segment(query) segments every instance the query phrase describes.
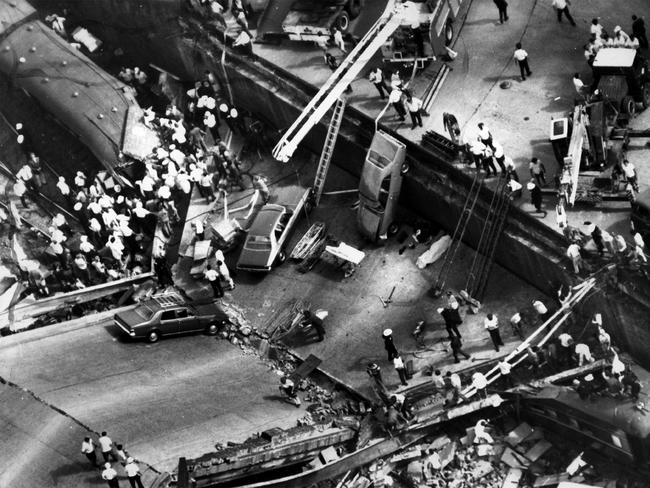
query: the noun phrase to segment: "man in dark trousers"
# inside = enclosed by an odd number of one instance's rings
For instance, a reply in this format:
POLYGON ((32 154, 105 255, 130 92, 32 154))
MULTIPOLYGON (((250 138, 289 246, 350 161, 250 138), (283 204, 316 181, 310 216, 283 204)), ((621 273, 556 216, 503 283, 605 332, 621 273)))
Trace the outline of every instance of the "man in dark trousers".
POLYGON ((302 325, 307 326, 311 325, 316 332, 318 337, 318 342, 323 341, 325 333, 325 330, 323 324, 323 320, 317 315, 308 310, 303 310, 303 316, 302 325))
POLYGON ((462 337, 457 328, 458 325, 462 324, 462 319, 459 312, 457 304, 455 308, 451 307, 439 308, 437 310, 442 316, 445 321, 445 325, 450 339, 453 339, 453 337, 461 338, 462 337))
POLYGON ((470 359, 471 356, 465 352, 462 348, 462 343, 459 337, 455 336, 450 336, 450 343, 455 362, 456 363, 461 362, 457 355, 462 354, 466 359, 470 359))
POLYGON ((645 28, 644 21, 642 18, 638 18, 636 15, 632 15, 632 33, 639 41, 640 47, 643 49, 647 49, 649 46, 645 28))
POLYGON ((531 194, 531 203, 535 206, 536 212, 543 213, 543 217, 545 217, 547 213, 546 211, 542 209, 542 193, 541 188, 532 181, 527 184, 527 188, 531 194))
POLYGON ((514 57, 520 69, 522 81, 526 81, 526 76, 531 76, 532 72, 530 69, 528 61, 528 53, 522 47, 522 43, 516 43, 516 49, 514 53, 514 57))
POLYGON ((388 355, 388 360, 391 361, 395 358, 399 356, 399 354, 394 344, 392 334, 392 329, 384 329, 382 336, 384 341, 384 345, 388 355))
POLYGON ((508 4, 507 4, 506 0, 494 0, 494 2, 498 9, 499 13, 499 19, 501 24, 505 23, 504 22, 504 21, 508 21, 509 18, 507 14, 507 8, 508 4))

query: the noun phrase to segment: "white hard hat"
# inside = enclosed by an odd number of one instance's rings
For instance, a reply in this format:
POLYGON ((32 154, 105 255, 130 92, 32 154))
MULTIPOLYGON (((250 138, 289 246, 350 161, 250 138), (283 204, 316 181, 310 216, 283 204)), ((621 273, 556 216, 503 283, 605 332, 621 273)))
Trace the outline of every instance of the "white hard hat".
POLYGON ((440 313, 442 313, 444 309, 445 308, 439 307, 441 308, 437 308, 437 312, 440 313))
POLYGON ((383 331, 383 336, 386 337, 391 336, 392 334, 392 329, 388 328, 383 331))
POLYGON ((534 182, 533 183, 532 181, 527 183, 527 189, 530 191, 532 191, 535 187, 536 186, 534 182))
POLYGON ((111 468, 111 464, 108 462, 107 461, 104 465, 104 466, 106 469, 111 468))

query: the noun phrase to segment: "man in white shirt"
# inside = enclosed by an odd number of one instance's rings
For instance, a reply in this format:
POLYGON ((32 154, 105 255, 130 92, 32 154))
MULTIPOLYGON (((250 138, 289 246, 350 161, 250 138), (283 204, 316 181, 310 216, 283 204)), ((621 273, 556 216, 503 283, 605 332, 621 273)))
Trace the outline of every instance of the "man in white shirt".
POLYGON ((487 392, 486 390, 488 385, 486 377, 480 372, 477 372, 472 375, 472 386, 476 391, 478 396, 482 398, 487 398, 487 392))
POLYGON ((62 196, 66 197, 66 198, 70 196, 70 188, 68 184, 66 182, 65 178, 66 177, 60 176, 56 185, 60 192, 61 192, 62 196))
POLYGON ((130 484, 132 488, 144 488, 140 478, 141 476, 140 470, 134 459, 131 457, 129 457, 125 466, 125 471, 130 484))
POLYGON ((478 443, 484 441, 489 444, 493 444, 494 440, 490 434, 488 434, 486 430, 488 422, 484 419, 480 419, 476 424, 474 430, 475 436, 474 443, 478 443))
POLYGON ((410 95, 406 98, 406 106, 409 112, 410 117, 412 121, 412 126, 411 130, 415 129, 418 124, 421 128, 423 126, 420 111, 422 107, 422 101, 419 99, 410 95))
POLYGON ((382 100, 386 98, 389 91, 385 83, 384 77, 381 68, 377 67, 377 68, 371 71, 369 77, 369 81, 373 83, 377 89, 382 100))
POLYGON ((590 33, 595 36, 599 38, 602 36, 603 28, 601 24, 600 25, 599 20, 598 18, 594 18, 590 27, 590 33))
POLYGON ((204 273, 204 277, 209 281, 211 287, 212 287, 215 298, 221 298, 225 295, 219 279, 219 273, 215 270, 209 265, 208 265, 204 273))
POLYGON ((404 365, 403 361, 399 355, 393 359, 393 364, 403 386, 408 386, 406 371, 405 365, 404 365))
POLYGON ((87 254, 89 254, 95 250, 95 246, 92 245, 92 243, 88 242, 88 236, 83 235, 79 239, 79 249, 82 253, 87 254))
POLYGON ((620 26, 616 26, 614 29, 614 35, 613 37, 614 47, 626 47, 630 42, 630 37, 622 30, 620 26))
POLYGON ((399 88, 394 88, 391 92, 389 96, 389 103, 391 103, 396 111, 401 122, 405 120, 406 111, 403 104, 402 99, 403 91, 399 88))
POLYGON ((489 313, 484 320, 484 327, 488 332, 495 348, 496 352, 499 352, 499 347, 504 345, 500 336, 497 316, 495 314, 489 313))
POLYGON ((590 349, 588 345, 583 343, 579 343, 575 345, 574 354, 577 356, 578 366, 582 366, 587 362, 592 363, 594 359, 591 354, 590 349))
POLYGON ((85 437, 82 443, 81 451, 94 466, 98 466, 97 461, 95 450, 95 446, 94 443, 90 437, 85 437))
POLYGON ((104 466, 105 469, 102 472, 101 476, 103 480, 107 481, 109 488, 119 488, 119 482, 117 479, 117 472, 112 468, 110 463, 106 462, 104 466))
POLYGON ((580 95, 584 95, 585 90, 585 86, 583 82, 580 77, 580 73, 575 73, 573 78, 573 82, 576 92, 580 95))
POLYGON ((526 75, 531 77, 532 73, 530 69, 528 62, 528 54, 522 47, 522 43, 516 43, 516 49, 514 53, 514 58, 519 66, 521 75, 522 81, 526 81, 526 75))
POLYGON ((568 0, 553 0, 552 5, 556 10, 557 14, 558 22, 562 23, 562 15, 563 13, 572 26, 576 27, 576 24, 570 13, 568 8, 569 2, 568 0))
POLYGON ((580 271, 580 267, 582 264, 582 260, 580 252, 580 248, 578 244, 573 243, 567 247, 567 256, 571 259, 574 269, 574 271, 577 275, 580 271))
POLYGON ((110 437, 108 437, 107 432, 103 431, 98 439, 98 442, 105 462, 109 462, 109 456, 113 461, 117 461, 117 459, 113 452, 113 443, 110 437))

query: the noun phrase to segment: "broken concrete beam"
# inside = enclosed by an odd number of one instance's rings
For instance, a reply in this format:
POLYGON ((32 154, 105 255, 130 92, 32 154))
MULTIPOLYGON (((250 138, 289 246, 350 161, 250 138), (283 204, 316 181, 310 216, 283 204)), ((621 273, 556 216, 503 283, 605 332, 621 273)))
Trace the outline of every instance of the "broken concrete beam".
POLYGON ((428 445, 426 449, 430 452, 441 448, 450 443, 451 441, 449 437, 445 435, 437 438, 432 442, 428 445))
POLYGON ((512 468, 522 469, 526 469, 530 465, 530 461, 529 461, 523 456, 519 454, 512 449, 508 447, 506 447, 500 460, 505 464, 512 468))
POLYGON ((507 434, 505 441, 513 447, 524 441, 525 439, 533 433, 533 428, 528 424, 524 422, 516 428, 507 434))
POLYGON ((443 468, 445 467, 454 460, 456 449, 456 442, 451 442, 442 449, 440 453, 440 459, 441 467, 443 468))
POLYGON ((389 460, 390 463, 395 463, 415 458, 421 455, 421 446, 416 446, 410 448, 407 450, 392 456, 389 460))
POLYGON ((569 475, 563 471, 562 473, 558 473, 542 476, 535 479, 533 486, 535 488, 539 488, 554 487, 561 483, 569 480, 569 475))
POLYGON ((534 462, 545 454, 548 450, 552 448, 552 444, 548 441, 544 439, 538 441, 535 445, 526 452, 525 455, 531 462, 534 462))

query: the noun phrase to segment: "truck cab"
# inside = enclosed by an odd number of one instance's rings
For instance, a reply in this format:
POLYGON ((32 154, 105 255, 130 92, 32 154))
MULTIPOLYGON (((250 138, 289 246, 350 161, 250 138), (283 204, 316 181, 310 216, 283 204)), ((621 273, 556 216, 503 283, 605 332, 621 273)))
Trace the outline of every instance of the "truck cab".
POLYGON ((293 2, 289 11, 282 23, 282 30, 292 40, 322 42, 328 40, 334 27, 338 28, 344 34, 348 32, 351 20, 358 16, 362 8, 362 0, 298 0, 293 2))
POLYGON ((641 104, 644 109, 650 104, 650 77, 647 60, 635 49, 625 48, 600 48, 593 62, 594 87, 621 112, 630 115, 636 113, 636 104, 641 104))

